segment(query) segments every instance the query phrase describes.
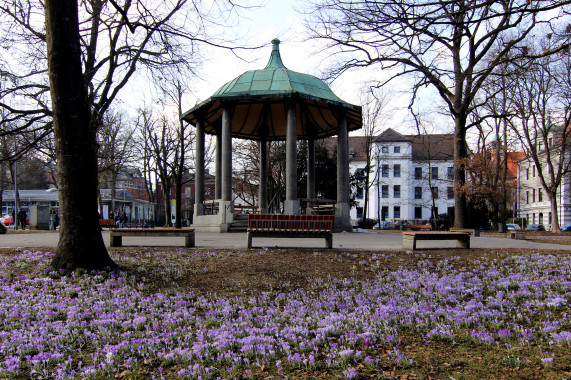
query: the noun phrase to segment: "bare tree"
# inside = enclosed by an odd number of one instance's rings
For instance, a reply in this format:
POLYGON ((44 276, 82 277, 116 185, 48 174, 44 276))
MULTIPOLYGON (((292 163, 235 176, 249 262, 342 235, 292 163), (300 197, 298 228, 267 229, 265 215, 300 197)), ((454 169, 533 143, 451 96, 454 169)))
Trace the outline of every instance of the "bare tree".
MULTIPOLYGON (((384 125, 383 120, 389 100, 388 94, 371 86, 366 93, 362 94, 362 98, 361 102, 363 106, 363 134, 365 137, 365 152, 364 185, 364 195, 363 220, 367 219, 368 202, 370 189, 372 188, 379 173, 379 170, 373 171, 374 167, 373 162, 375 154, 374 149, 374 140, 384 125), (371 173, 376 174, 371 178, 371 173)), ((380 215, 377 220, 381 220, 380 215)))
POLYGON ((77 3, 73 1, 61 2, 53 0, 48 0, 45 4, 46 34, 51 95, 53 107, 53 116, 56 151, 58 161, 60 212, 61 219, 60 236, 56 252, 51 264, 53 268, 70 271, 79 267, 93 270, 114 267, 115 264, 108 254, 99 230, 97 212, 97 188, 96 127, 90 121, 90 112, 85 89, 81 65, 81 54, 77 3))
POLYGON ((173 134, 174 144, 171 148, 174 152, 171 160, 166 160, 172 181, 175 188, 175 219, 174 228, 181 228, 182 210, 182 186, 190 180, 190 176, 186 176, 193 168, 194 159, 191 148, 194 146, 194 134, 193 130, 189 124, 182 120, 183 108, 183 96, 185 92, 184 86, 179 79, 173 79, 165 90, 165 93, 170 101, 176 108, 176 124, 170 129, 173 134))
MULTIPOLYGON (((101 124, 97 131, 98 151, 99 187, 104 186, 111 190, 111 210, 115 209, 114 201, 115 197, 116 183, 119 172, 129 164, 134 161, 135 156, 134 141, 134 135, 135 129, 129 125, 129 120, 120 112, 113 113, 109 110, 104 116, 101 124)), ((100 208, 103 202, 99 201, 100 208)), ((102 208, 99 212, 102 213, 102 208)))
POLYGON ((514 104, 519 117, 511 122, 512 128, 523 148, 528 160, 534 165, 542 187, 545 191, 551 205, 551 221, 552 231, 560 232, 559 222, 557 193, 565 176, 571 171, 571 162, 569 146, 571 135, 570 125, 571 121, 571 98, 569 94, 571 90, 571 58, 568 53, 561 55, 544 57, 527 66, 522 67, 511 83, 513 90, 514 104))
MULTIPOLYGON (((315 22, 312 27, 313 35, 328 42, 341 58, 341 63, 330 74, 335 76, 349 69, 376 65, 388 75, 388 79, 380 81, 381 86, 393 79, 406 76, 413 80, 412 97, 414 101, 420 89, 430 85, 445 103, 454 122, 455 144, 455 159, 461 160, 468 156, 466 133, 469 128, 468 117, 473 110, 474 99, 493 70, 508 58, 527 55, 521 43, 535 28, 540 21, 548 23, 547 18, 569 1, 557 1, 519 0, 511 2, 486 2, 411 0, 393 1, 325 0, 315 2, 314 11, 315 22)), ((465 196, 458 195, 455 202, 455 227, 465 227, 467 205, 465 196)), ((460 160, 455 170, 455 183, 461 187, 465 182, 465 172, 460 160)), ((569 44, 564 44, 544 54, 564 50, 569 44)))
MULTIPOLYGON (((78 267, 98 269, 114 265, 105 248, 97 224, 97 171, 95 135, 104 115, 138 70, 146 69, 151 76, 165 66, 178 66, 181 71, 191 73, 198 61, 197 43, 217 44, 205 35, 205 26, 210 18, 217 16, 227 3, 211 2, 202 6, 199 0, 176 0, 168 3, 149 0, 128 0, 120 8, 115 1, 97 0, 82 1, 80 10, 76 0, 64 3, 52 1, 44 3, 37 0, 9 0, 0 4, 0 32, 12 54, 0 56, 0 79, 3 83, 0 92, 0 106, 8 115, 1 122, 15 123, 16 127, 10 133, 31 133, 31 142, 39 141, 50 133, 53 120, 60 192, 61 227, 60 242, 52 264, 56 268, 71 270, 78 267), (46 14, 45 30, 40 15, 46 14)), ((21 149, 32 149, 34 145, 30 144, 21 149)), ((230 2, 227 9, 234 9, 230 2)))

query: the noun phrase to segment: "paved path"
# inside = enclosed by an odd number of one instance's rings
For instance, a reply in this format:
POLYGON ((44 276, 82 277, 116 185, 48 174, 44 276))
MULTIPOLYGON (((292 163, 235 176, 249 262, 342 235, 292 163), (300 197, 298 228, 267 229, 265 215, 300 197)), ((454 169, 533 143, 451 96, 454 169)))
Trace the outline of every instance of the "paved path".
MULTIPOLYGON (((333 239, 333 248, 377 250, 402 250, 402 233, 380 231, 371 233, 335 233, 333 239)), ((27 231, 15 232, 11 230, 6 234, 0 236, 0 248, 52 248, 57 246, 60 233, 52 231, 47 232, 27 231)), ((550 244, 504 238, 480 237, 471 237, 471 248, 521 248, 555 250, 571 250, 571 245, 550 244)), ((216 233, 196 232, 196 247, 203 249, 246 249, 246 233, 216 233)), ((325 248, 325 239, 291 239, 253 238, 253 248, 268 247, 293 248, 325 248)), ((184 238, 160 237, 149 238, 129 237, 123 237, 123 245, 184 246, 184 238)), ((420 241, 417 246, 419 249, 426 248, 450 248, 455 247, 455 241, 420 241)), ((102 232, 105 243, 109 247, 109 231, 102 232)))

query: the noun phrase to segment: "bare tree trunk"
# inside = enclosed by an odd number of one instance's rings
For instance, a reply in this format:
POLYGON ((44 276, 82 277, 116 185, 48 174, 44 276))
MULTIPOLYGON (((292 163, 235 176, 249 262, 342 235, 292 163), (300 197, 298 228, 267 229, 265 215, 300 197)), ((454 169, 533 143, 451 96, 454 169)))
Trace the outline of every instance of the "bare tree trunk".
MULTIPOLYGON (((455 136, 454 157, 455 161, 454 180, 455 184, 458 188, 462 188, 466 182, 466 178, 464 164, 458 165, 459 160, 461 160, 467 157, 466 138, 466 120, 456 116, 455 125, 455 136)), ((454 213, 455 217, 454 224, 454 228, 465 228, 467 223, 467 201, 466 196, 463 192, 459 192, 455 198, 455 208, 454 213)))
POLYGON ((53 109, 53 116, 58 172, 58 181, 61 223, 60 228, 60 237, 56 252, 51 264, 53 268, 71 271, 77 268, 84 268, 90 270, 99 270, 116 266, 108 254, 100 232, 97 215, 97 183, 96 130, 95 125, 90 125, 90 115, 81 67, 81 51, 79 42, 78 13, 77 0, 64 1, 46 0, 45 6, 46 30, 50 87, 53 109))
POLYGON ((174 228, 181 228, 182 226, 181 219, 182 221, 182 180, 181 178, 177 178, 175 182, 175 219, 174 228))
POLYGON ((559 225, 558 208, 557 195, 557 191, 553 192, 547 192, 547 195, 549 199, 551 208, 551 220, 549 221, 552 227, 550 231, 558 233, 562 231, 561 230, 559 225))

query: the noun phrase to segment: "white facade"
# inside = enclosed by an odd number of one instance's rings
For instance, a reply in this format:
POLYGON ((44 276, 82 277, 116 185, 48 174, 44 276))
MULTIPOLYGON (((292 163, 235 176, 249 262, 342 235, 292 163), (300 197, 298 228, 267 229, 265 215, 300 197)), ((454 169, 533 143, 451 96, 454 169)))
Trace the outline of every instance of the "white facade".
MULTIPOLYGON (((539 176, 538 169, 531 159, 527 158, 518 162, 518 174, 519 182, 518 191, 520 204, 517 210, 519 217, 525 218, 528 224, 543 224, 546 228, 550 228, 552 212, 550 202, 544 189, 542 188, 539 176)), ((561 226, 571 223, 571 172, 564 175, 562 182, 557 191, 557 210, 560 227, 561 226)))
MULTIPOLYGON (((454 202, 453 179, 453 172, 454 162, 451 156, 436 152, 430 158, 426 156, 427 148, 419 146, 419 141, 429 140, 434 136, 450 136, 447 135, 404 136, 390 130, 389 137, 384 133, 375 140, 373 168, 369 178, 372 185, 369 191, 367 218, 393 221, 406 220, 414 224, 427 222, 431 217, 433 206, 436 215, 440 214, 453 213, 454 202)), ((357 199, 359 205, 351 210, 351 218, 355 220, 362 215, 359 211, 364 205, 364 199, 357 199)), ((364 169, 366 162, 358 161, 353 161, 350 166, 351 174, 358 169, 364 169)))

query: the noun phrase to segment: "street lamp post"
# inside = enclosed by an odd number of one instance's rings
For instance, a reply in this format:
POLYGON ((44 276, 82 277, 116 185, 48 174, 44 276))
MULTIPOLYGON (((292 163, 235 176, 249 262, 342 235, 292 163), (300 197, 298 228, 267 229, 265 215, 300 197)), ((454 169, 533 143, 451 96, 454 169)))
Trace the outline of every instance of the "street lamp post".
POLYGON ((18 229, 18 212, 19 208, 18 199, 17 175, 17 162, 14 162, 14 210, 13 214, 14 214, 13 220, 14 224, 13 229, 16 230, 18 229))

